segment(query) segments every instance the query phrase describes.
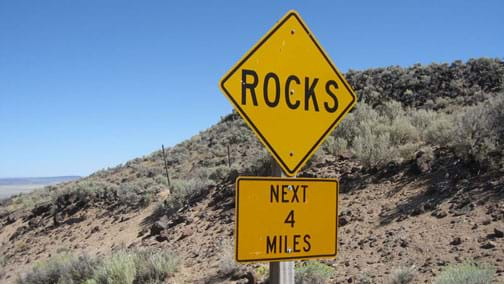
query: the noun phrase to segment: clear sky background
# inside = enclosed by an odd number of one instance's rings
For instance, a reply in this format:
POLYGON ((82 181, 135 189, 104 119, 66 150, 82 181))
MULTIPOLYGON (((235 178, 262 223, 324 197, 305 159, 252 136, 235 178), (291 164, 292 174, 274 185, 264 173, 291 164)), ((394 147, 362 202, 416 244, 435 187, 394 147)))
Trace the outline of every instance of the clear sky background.
POLYGON ((228 114, 233 109, 218 89, 218 81, 233 64, 246 52, 290 9, 297 9, 341 72, 393 65, 409 66, 416 63, 449 62, 479 57, 504 57, 504 1, 446 1, 398 1, 140 1, 87 0, 77 1, 16 1, 0 0, 0 177, 83 175, 153 152, 162 145, 173 146, 218 122, 221 116, 228 114))

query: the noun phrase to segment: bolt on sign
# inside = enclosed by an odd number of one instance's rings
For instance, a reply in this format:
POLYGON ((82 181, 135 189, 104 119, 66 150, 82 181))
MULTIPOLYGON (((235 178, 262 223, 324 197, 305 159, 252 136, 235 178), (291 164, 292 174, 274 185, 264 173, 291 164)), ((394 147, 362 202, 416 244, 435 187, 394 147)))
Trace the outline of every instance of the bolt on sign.
POLYGON ((259 177, 239 177, 236 183, 236 190, 235 255, 237 262, 264 261, 277 261, 291 259, 326 258, 334 258, 337 253, 338 180, 334 179, 321 179, 299 178, 294 179, 259 177))
POLYGON ((290 11, 221 79, 220 88, 236 110, 248 124, 275 159, 287 176, 294 176, 316 151, 325 138, 339 123, 356 103, 356 96, 350 86, 329 58, 297 12, 290 11))

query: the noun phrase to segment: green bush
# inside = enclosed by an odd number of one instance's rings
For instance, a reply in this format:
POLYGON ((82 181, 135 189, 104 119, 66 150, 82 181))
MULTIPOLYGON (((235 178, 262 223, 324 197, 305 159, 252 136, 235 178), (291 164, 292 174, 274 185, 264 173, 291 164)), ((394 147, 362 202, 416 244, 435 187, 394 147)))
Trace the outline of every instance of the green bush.
POLYGON ((81 283, 92 277, 97 263, 98 262, 84 255, 77 257, 66 254, 60 254, 46 261, 35 264, 31 271, 17 279, 17 284, 52 284, 56 283, 66 284, 81 283))
POLYGON ((408 143, 417 142, 419 138, 419 135, 417 130, 405 116, 401 116, 391 120, 388 130, 390 132, 391 144, 398 146, 408 143))
POLYGON ((336 156, 343 154, 348 148, 348 144, 347 140, 341 137, 336 137, 329 135, 326 140, 322 146, 322 149, 327 153, 331 155, 336 156))
POLYGON ((358 136, 353 142, 352 152, 355 156, 364 166, 369 167, 374 167, 383 165, 393 160, 397 159, 396 154, 390 146, 390 133, 385 133, 379 134, 374 132, 371 126, 368 125, 363 127, 362 135, 358 136))
POLYGON ((177 263, 177 259, 171 252, 148 250, 132 250, 130 251, 122 250, 116 252, 102 260, 85 256, 76 257, 69 254, 61 254, 42 262, 35 264, 31 271, 22 276, 17 279, 17 284, 75 284, 79 283, 92 284, 129 284, 152 283, 162 283, 176 271, 177 263))
POLYGON ((329 278, 333 276, 334 272, 333 268, 317 261, 310 261, 295 267, 295 280, 297 284, 319 284, 328 283, 329 278))
POLYGON ((137 272, 136 269, 134 255, 130 253, 125 251, 120 252, 116 253, 104 260, 103 264, 99 266, 93 278, 99 284, 132 284, 135 279, 135 276, 137 272))
POLYGON ((221 273, 225 275, 229 275, 233 273, 239 269, 239 268, 235 260, 234 253, 234 248, 233 244, 231 240, 224 240, 221 245, 220 250, 220 254, 219 269, 221 273))
POLYGON ((401 267, 393 270, 390 279, 389 283, 392 284, 406 284, 412 282, 414 278, 416 271, 415 266, 410 266, 412 267, 401 267))
POLYGON ((35 190, 29 193, 22 193, 15 196, 10 199, 5 201, 5 205, 7 212, 13 212, 17 210, 30 210, 39 204, 50 201, 52 192, 55 188, 52 186, 47 186, 42 189, 35 190))
POLYGON ((218 182, 220 182, 226 179, 231 171, 231 170, 232 169, 227 166, 219 166, 215 168, 214 168, 209 175, 209 179, 217 183, 218 182))
MULTIPOLYGON (((412 110, 405 111, 398 102, 390 101, 374 109, 364 102, 360 102, 357 106, 354 112, 351 113, 336 130, 332 136, 337 138, 330 139, 325 145, 329 152, 342 152, 348 148, 359 161, 366 167, 377 167, 382 166, 392 161, 400 162, 400 161, 413 158, 415 153, 421 145, 421 136, 419 131, 413 122, 419 125, 428 123, 425 118, 418 116, 412 117, 412 110), (337 144, 340 148, 335 148, 337 144)), ((428 116, 425 112, 423 116, 428 116)))
POLYGON ((497 153, 504 154, 504 124, 501 122, 504 121, 504 94, 499 94, 501 95, 475 106, 467 108, 464 112, 457 115, 456 119, 454 140, 452 144, 456 147, 457 151, 464 159, 476 161, 482 165, 494 167, 501 167, 502 161, 492 161, 492 153, 497 153))
POLYGON ((187 180, 176 179, 172 180, 172 184, 171 195, 164 202, 160 204, 156 210, 159 214, 160 213, 164 212, 164 214, 169 215, 173 214, 185 205, 191 197, 210 185, 209 181, 205 179, 195 178, 187 180))
POLYGON ((463 263, 465 264, 451 265, 449 266, 436 277, 434 283, 439 284, 490 284, 495 273, 495 268, 488 266, 483 265, 481 266, 471 263, 463 263))
POLYGON ((418 109, 420 110, 411 110, 410 117, 411 124, 417 129, 419 130, 423 137, 423 132, 429 126, 430 126, 433 121, 437 120, 437 117, 436 117, 438 113, 430 110, 418 109))
POLYGON ((484 166, 489 166, 497 168, 504 167, 504 159, 494 159, 504 156, 504 113, 504 94, 498 94, 497 96, 477 105, 455 110, 451 113, 438 111, 409 109, 404 109, 397 101, 390 101, 373 108, 365 102, 360 102, 356 107, 326 141, 322 147, 326 153, 334 154, 348 148, 365 167, 380 167, 392 161, 399 162, 406 160, 414 159, 417 151, 427 145, 434 146, 453 147, 458 155, 467 160, 473 160, 484 166), (338 145, 342 146, 338 149, 334 148, 338 145))
POLYGON ((176 271, 178 261, 175 255, 170 252, 157 252, 151 249, 137 251, 134 258, 134 262, 136 267, 137 274, 135 279, 135 283, 163 283, 162 281, 167 278, 176 271))
POLYGON ((424 127, 422 133, 424 141, 432 145, 447 146, 452 143, 455 135, 454 130, 455 125, 452 116, 442 113, 433 115, 431 122, 424 127))

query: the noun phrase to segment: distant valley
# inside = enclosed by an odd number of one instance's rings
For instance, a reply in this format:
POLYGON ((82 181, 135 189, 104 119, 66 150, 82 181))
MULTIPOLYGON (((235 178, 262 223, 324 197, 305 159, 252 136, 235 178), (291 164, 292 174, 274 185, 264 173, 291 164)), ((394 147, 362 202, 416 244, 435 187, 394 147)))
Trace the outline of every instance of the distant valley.
POLYGON ((55 177, 32 177, 10 178, 0 178, 0 199, 6 198, 15 194, 23 193, 27 193, 39 188, 64 182, 77 180, 81 176, 57 176, 55 177))

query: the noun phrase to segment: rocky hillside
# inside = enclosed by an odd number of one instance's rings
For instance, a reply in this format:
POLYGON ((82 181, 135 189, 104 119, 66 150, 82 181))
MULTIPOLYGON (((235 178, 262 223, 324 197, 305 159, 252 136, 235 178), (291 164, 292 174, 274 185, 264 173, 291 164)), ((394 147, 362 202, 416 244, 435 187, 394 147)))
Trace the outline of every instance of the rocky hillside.
MULTIPOLYGON (((329 138, 301 173, 304 177, 339 177, 341 182, 340 205, 339 255, 335 260, 323 260, 324 281, 338 283, 386 283, 404 271, 414 276, 413 283, 430 283, 444 271, 458 263, 473 262, 495 268, 494 283, 504 282, 504 200, 504 95, 504 63, 497 59, 474 59, 466 63, 438 64, 405 68, 395 67, 349 72, 346 76, 360 98, 358 106, 329 138)), ((233 262, 234 180, 239 175, 268 175, 272 164, 270 157, 237 114, 229 114, 214 126, 167 150, 169 180, 165 174, 162 153, 158 151, 116 167, 102 170, 80 180, 46 188, 29 195, 20 195, 0 202, 0 281, 7 283, 28 283, 29 276, 42 272, 31 267, 52 267, 44 264, 61 254, 82 255, 102 259, 119 251, 147 248, 172 252, 178 260, 177 271, 162 276, 157 283, 205 283, 263 281, 268 270, 264 264, 239 265, 233 262)), ((309 265, 299 262, 299 272, 309 265)))

